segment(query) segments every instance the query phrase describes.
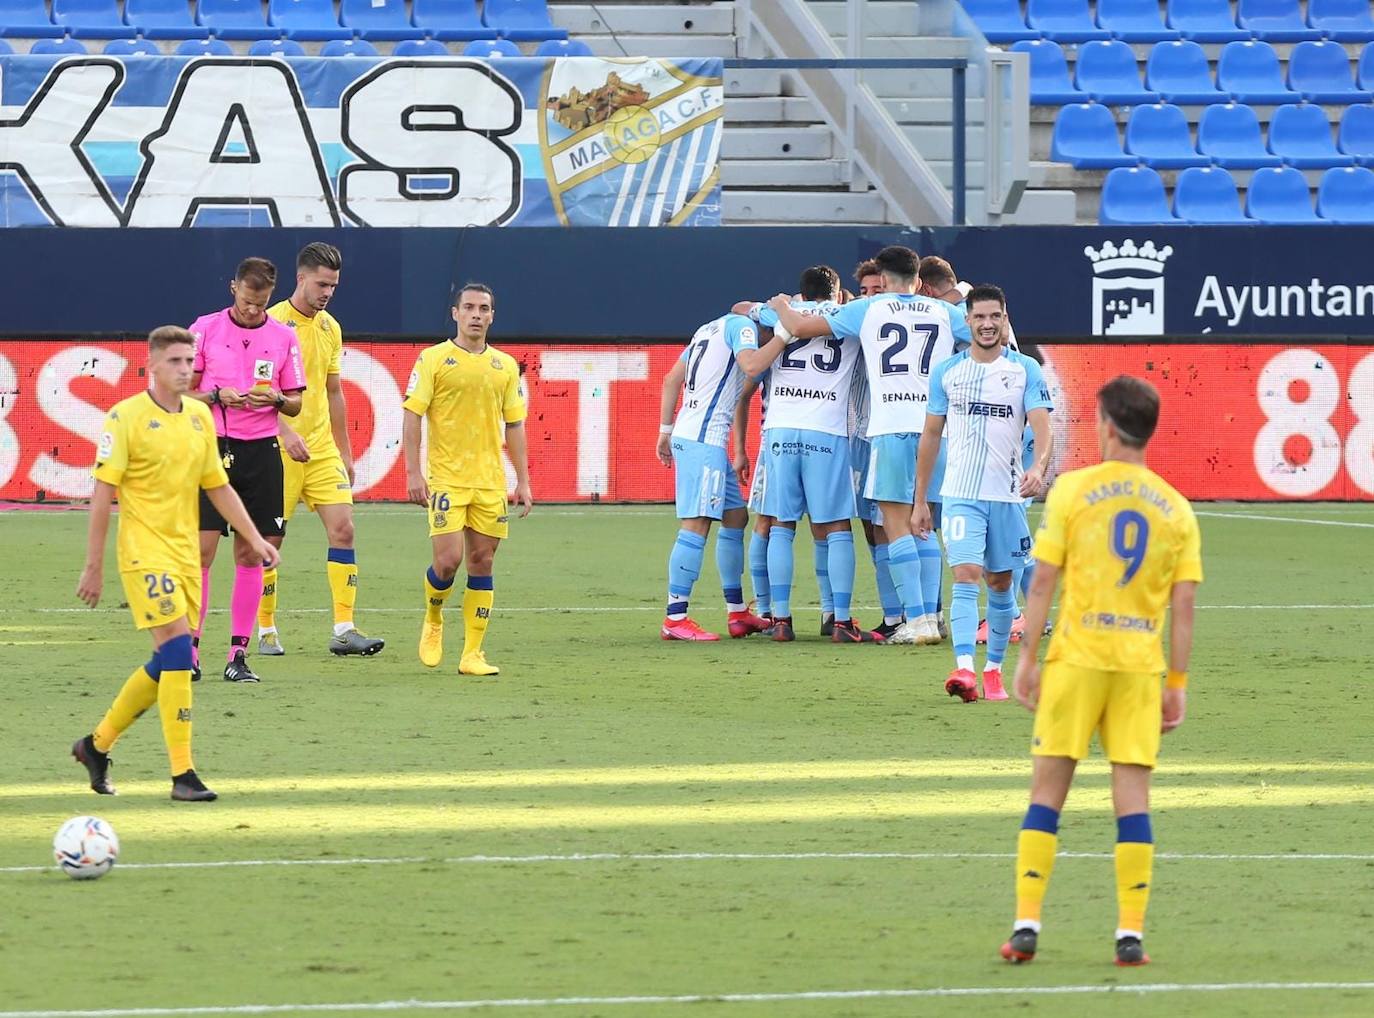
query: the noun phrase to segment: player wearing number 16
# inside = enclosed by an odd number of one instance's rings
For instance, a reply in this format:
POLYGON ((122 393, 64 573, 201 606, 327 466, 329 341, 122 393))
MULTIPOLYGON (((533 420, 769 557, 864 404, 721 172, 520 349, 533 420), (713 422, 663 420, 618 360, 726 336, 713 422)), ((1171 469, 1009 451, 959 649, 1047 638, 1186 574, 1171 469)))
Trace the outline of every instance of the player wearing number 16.
POLYGON ((515 499, 524 518, 532 508, 525 426, 526 406, 521 390, 519 365, 511 356, 487 345, 487 335, 494 319, 494 294, 484 283, 466 283, 457 291, 452 308, 457 337, 424 350, 415 364, 404 396, 403 443, 409 499, 428 508, 433 559, 425 578, 427 606, 419 644, 419 658, 427 667, 437 667, 443 656, 443 608, 459 566, 466 564, 467 581, 462 603, 465 634, 459 674, 484 676, 498 674, 498 669, 486 661, 482 646, 494 602, 493 559, 501 540, 508 535, 507 485, 502 455, 503 437, 516 476, 515 499), (428 422, 428 463, 420 468, 421 419, 428 422))
POLYGON ((151 633, 153 650, 150 662, 134 671, 95 730, 75 743, 71 753, 87 770, 91 789, 101 794, 116 794, 109 778, 111 747, 139 716, 156 703, 170 760, 173 800, 208 801, 217 797, 196 775, 191 756, 192 650, 189 621, 198 618, 202 588, 198 532, 200 490, 260 561, 276 565, 279 553, 261 536, 228 479, 216 441, 215 424, 208 406, 186 396, 194 374, 195 341, 190 331, 166 325, 149 335, 149 390, 115 404, 107 416, 98 446, 86 561, 77 589, 78 598, 94 608, 102 596, 102 565, 113 497, 118 494, 120 505, 117 559, 125 594, 137 628, 151 633))
POLYGON ((1152 872, 1153 840, 1149 812, 1149 786, 1161 736, 1183 722, 1196 588, 1202 577, 1200 534, 1191 506, 1176 490, 1145 466, 1145 446, 1158 426, 1159 394, 1147 381, 1119 375, 1097 393, 1097 432, 1104 463, 1062 475, 1050 492, 1034 547, 1036 566, 1025 610, 1026 625, 1014 682, 1016 699, 1035 713, 1030 804, 1018 839, 1015 918, 1012 936, 1001 952, 1010 961, 1028 961, 1035 954, 1044 894, 1055 860, 1058 820, 1078 761, 1086 757, 1094 731, 1112 767, 1112 790, 1117 821, 1116 870, 1118 901, 1115 960, 1122 965, 1145 964, 1142 938, 1152 872), (1065 585, 1042 676, 1035 653, 1061 572, 1065 585), (1162 640, 1166 611, 1171 615, 1167 686, 1161 695, 1160 677, 1165 668, 1162 640))

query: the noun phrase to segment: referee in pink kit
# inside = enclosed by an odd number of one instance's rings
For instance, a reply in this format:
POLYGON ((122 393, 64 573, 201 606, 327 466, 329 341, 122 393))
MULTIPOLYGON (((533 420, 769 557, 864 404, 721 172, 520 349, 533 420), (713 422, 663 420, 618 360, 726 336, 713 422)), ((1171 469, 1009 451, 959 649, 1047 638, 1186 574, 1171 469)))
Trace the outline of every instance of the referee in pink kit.
MULTIPOLYGON (((228 308, 199 318, 189 327, 196 340, 192 395, 210 405, 230 483, 242 500, 255 527, 268 542, 279 548, 284 535, 283 472, 278 443, 279 415, 293 417, 300 413, 306 382, 299 348, 293 330, 266 315, 278 274, 274 265, 266 259, 251 256, 240 263, 229 287, 235 302, 228 308)), ((236 572, 231 604, 231 641, 223 679, 235 682, 259 682, 245 659, 262 592, 263 564, 242 535, 234 533, 236 572)), ((193 641, 198 648, 210 598, 210 572, 221 537, 229 534, 226 521, 202 493, 200 507, 200 545, 202 569, 201 616, 193 641)), ((193 678, 200 678, 199 653, 197 649, 193 678)))

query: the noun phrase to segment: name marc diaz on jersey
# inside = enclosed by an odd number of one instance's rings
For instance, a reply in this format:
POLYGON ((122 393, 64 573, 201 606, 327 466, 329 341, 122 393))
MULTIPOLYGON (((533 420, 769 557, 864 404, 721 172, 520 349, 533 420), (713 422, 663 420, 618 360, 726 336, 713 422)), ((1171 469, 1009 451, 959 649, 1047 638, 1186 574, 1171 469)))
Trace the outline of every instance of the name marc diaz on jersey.
POLYGON ((838 399, 837 392, 805 388, 777 384, 773 386, 771 394, 772 398, 782 397, 787 398, 820 400, 833 402, 838 399))

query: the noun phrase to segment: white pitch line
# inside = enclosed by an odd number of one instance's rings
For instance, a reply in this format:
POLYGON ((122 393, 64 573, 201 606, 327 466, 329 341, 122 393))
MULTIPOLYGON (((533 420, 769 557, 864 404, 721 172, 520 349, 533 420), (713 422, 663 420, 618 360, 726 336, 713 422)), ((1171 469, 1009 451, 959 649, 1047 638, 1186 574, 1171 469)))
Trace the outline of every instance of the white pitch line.
POLYGON ((1054 986, 992 986, 830 990, 780 992, 558 997, 554 998, 504 998, 465 1000, 428 1000, 295 1004, 255 1004, 189 1007, 158 1007, 87 1010, 33 1010, 0 1012, 0 1018, 178 1018, 182 1016, 341 1012, 392 1012, 496 1008, 579 1007, 723 1003, 766 1003, 893 999, 1083 995, 1143 995, 1163 993, 1210 993, 1292 991, 1374 991, 1374 981, 1312 982, 1069 984, 1054 986))
POLYGON ((1368 522, 1333 520, 1266 515, 1247 513, 1223 513, 1195 510, 1195 515, 1203 517, 1268 521, 1346 527, 1374 529, 1374 523, 1368 522))
MULTIPOLYGON (((748 861, 763 862, 820 861, 920 861, 1007 860, 1017 858, 1013 852, 870 852, 845 852, 752 853, 740 852, 618 853, 576 853, 520 855, 474 855, 454 857, 382 857, 225 860, 119 864, 118 870, 210 869, 307 866, 466 865, 513 865, 636 862, 748 861)), ((1158 860, 1239 862, 1258 861, 1374 861, 1374 853, 1182 853, 1160 852, 1154 856, 1158 860)), ((1057 858, 1071 859, 1111 860, 1113 853, 1090 852, 1059 852, 1057 858)), ((55 866, 0 866, 0 874, 57 871, 55 866)))

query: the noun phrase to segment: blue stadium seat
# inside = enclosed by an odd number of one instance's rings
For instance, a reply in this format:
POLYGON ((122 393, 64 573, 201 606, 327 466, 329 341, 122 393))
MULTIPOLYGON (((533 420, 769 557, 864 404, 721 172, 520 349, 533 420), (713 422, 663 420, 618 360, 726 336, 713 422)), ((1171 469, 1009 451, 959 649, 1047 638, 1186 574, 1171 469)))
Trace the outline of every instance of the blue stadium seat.
POLYGON ((1308 25, 1323 32, 1327 38, 1338 41, 1366 42, 1374 39, 1374 21, 1368 0, 1308 0, 1308 25))
POLYGON ((1028 0, 1026 21, 1029 27, 1041 33, 1045 37, 1061 43, 1080 42, 1110 39, 1110 32, 1096 26, 1086 0, 1028 0))
POLYGON ((157 44, 145 39, 118 39, 107 42, 101 51, 105 54, 119 56, 161 56, 161 51, 157 44))
POLYGON ((1217 89, 1213 81, 1207 56, 1201 45, 1191 41, 1170 41, 1156 44, 1151 50, 1146 67, 1146 87, 1159 93, 1167 102, 1186 104, 1218 104, 1230 102, 1230 95, 1217 89))
POLYGON ((1063 51, 1059 44, 1050 40, 1037 39, 1018 41, 1011 46, 1011 51, 1028 53, 1030 84, 1030 100, 1032 104, 1057 105, 1083 102, 1088 98, 1075 87, 1069 73, 1063 51))
POLYGON ((1190 224, 1211 225, 1245 225, 1254 223, 1243 212, 1234 179, 1227 170, 1217 167, 1194 167, 1184 170, 1178 177, 1175 185, 1173 210, 1178 219, 1190 224))
POLYGON ((513 43, 505 39, 495 40, 475 40, 467 44, 463 50, 462 55, 483 58, 517 57, 522 55, 518 47, 513 43))
POLYGON ((1097 0, 1097 22, 1100 27, 1110 32, 1113 38, 1126 42, 1156 42, 1180 39, 1181 35, 1178 30, 1166 27, 1161 20, 1158 4, 1149 0, 1097 0))
POLYGON ((88 51, 85 45, 77 39, 67 37, 59 39, 46 38, 37 40, 32 43, 29 52, 35 55, 59 55, 86 54, 88 51))
POLYGON ((541 57, 566 57, 591 56, 595 55, 591 47, 581 40, 573 39, 565 39, 563 40, 544 40, 536 49, 534 55, 541 57))
POLYGON ((495 39, 498 35, 497 31, 483 25, 476 8, 475 0, 413 0, 412 16, 415 26, 423 30, 433 39, 447 40, 495 39))
POLYGON ((1166 24, 1180 31, 1185 38, 1199 43, 1221 43, 1249 40, 1252 33, 1237 27, 1229 0, 1168 0, 1166 24))
POLYGON ((1190 137, 1187 118, 1177 106, 1171 104, 1137 105, 1131 112, 1125 130, 1125 153, 1137 157, 1147 165, 1159 169, 1195 167, 1210 165, 1210 158, 1199 154, 1190 137))
POLYGON ((1294 106, 1285 106, 1276 110, 1269 124, 1268 137, 1269 151, 1282 158, 1288 166, 1302 168, 1323 168, 1354 165, 1354 157, 1342 153, 1336 148, 1325 109, 1319 105, 1302 104, 1294 106))
POLYGON ((320 49, 320 57, 376 57, 380 56, 379 52, 373 44, 365 40, 359 39, 327 41, 320 49))
POLYGON ((175 54, 181 56, 233 56, 233 50, 226 41, 216 39, 189 39, 180 43, 175 50, 175 54))
POLYGON ((1099 104, 1086 103, 1064 106, 1056 117, 1052 136, 1051 159, 1058 162, 1068 163, 1079 169, 1104 169, 1133 166, 1140 161, 1135 157, 1125 155, 1122 149, 1115 121, 1109 108, 1099 104))
POLYGON ((55 24, 65 27, 71 36, 79 38, 111 39, 116 38, 134 38, 137 34, 136 30, 122 22, 116 0, 52 0, 52 19, 55 24))
POLYGON ((353 30, 342 27, 337 20, 331 0, 269 0, 269 23, 282 30, 286 37, 298 40, 331 40, 353 38, 353 30))
POLYGON ((197 0, 197 22, 212 31, 216 38, 258 40, 279 38, 282 33, 280 29, 267 25, 260 0, 197 0))
POLYGON ((1374 105, 1354 105, 1346 108, 1341 120, 1338 137, 1338 147, 1341 152, 1353 156, 1359 165, 1374 167, 1374 105))
POLYGON ((483 21, 488 27, 497 29, 502 38, 517 40, 567 39, 567 31, 553 26, 548 10, 546 0, 485 0, 483 11, 483 21))
POLYGON ((1296 44, 1290 55, 1288 69, 1289 87, 1302 95, 1305 101, 1325 103, 1344 103, 1369 102, 1374 96, 1371 92, 1357 89, 1353 83, 1350 62, 1343 44, 1330 41, 1307 41, 1296 44))
POLYGON ((396 57, 419 57, 450 56, 450 52, 444 44, 434 39, 427 39, 419 40, 411 39, 398 42, 394 48, 392 55, 396 57))
POLYGON ((1317 214, 1323 219, 1350 225, 1374 225, 1374 171, 1364 167, 1345 167, 1327 170, 1319 184, 1316 208, 1317 214))
POLYGON ((962 6, 989 42, 1000 44, 1040 38, 1040 32, 1028 28, 1022 14, 1019 0, 963 0, 962 6))
POLYGON ((248 51, 250 57, 301 57, 306 55, 304 48, 297 42, 287 39, 262 39, 252 43, 248 51))
POLYGON ((1220 166, 1230 169, 1247 169, 1282 165, 1282 160, 1266 150, 1257 115, 1249 105, 1230 104, 1222 106, 1211 106, 1203 111, 1198 128, 1198 149, 1220 166))
POLYGON ((14 53, 13 47, 7 42, 0 38, 0 55, 9 55, 14 53))
POLYGON ((1141 83, 1134 52, 1128 44, 1115 40, 1089 42, 1080 47, 1076 67, 1076 83, 1078 88, 1098 102, 1125 105, 1159 102, 1159 93, 1144 88, 1141 83))
POLYGON ((1238 102, 1254 104, 1280 104, 1301 102, 1301 96, 1288 88, 1284 80, 1276 52, 1266 41, 1229 42, 1221 51, 1217 68, 1217 82, 1220 89, 1231 94, 1238 102))
POLYGON ((1356 81, 1359 88, 1374 90, 1374 41, 1362 48, 1357 64, 1356 73, 1356 81))
POLYGON ((1256 37, 1271 42, 1294 42, 1319 39, 1323 36, 1320 30, 1309 27, 1304 21, 1298 0, 1238 0, 1238 22, 1239 26, 1253 32, 1256 37))
POLYGON ((423 38, 424 32, 411 24, 404 0, 340 0, 340 20, 343 25, 354 30, 362 39, 377 40, 398 40, 423 38))
POLYGON ((65 30, 53 24, 49 16, 44 0, 0 0, 0 36, 6 36, 28 38, 59 38, 65 35, 65 30))
POLYGON ((1274 168, 1263 168, 1256 170, 1247 188, 1246 213, 1251 218, 1267 224, 1309 225, 1321 223, 1314 211, 1306 178, 1301 171, 1289 166, 1274 168))
POLYGON ((1178 222, 1169 208, 1162 181, 1158 173, 1148 166, 1112 169, 1104 181, 1099 212, 1099 223, 1103 225, 1133 225, 1170 224, 1178 222))
POLYGON ((188 3, 184 0, 124 0, 124 19, 127 24, 137 29, 143 37, 153 39, 205 39, 211 34, 207 28, 194 22, 188 3))

